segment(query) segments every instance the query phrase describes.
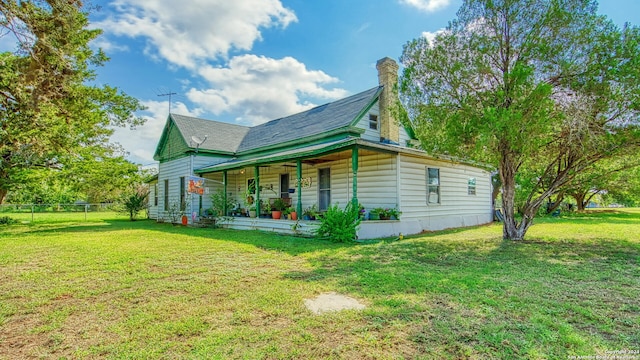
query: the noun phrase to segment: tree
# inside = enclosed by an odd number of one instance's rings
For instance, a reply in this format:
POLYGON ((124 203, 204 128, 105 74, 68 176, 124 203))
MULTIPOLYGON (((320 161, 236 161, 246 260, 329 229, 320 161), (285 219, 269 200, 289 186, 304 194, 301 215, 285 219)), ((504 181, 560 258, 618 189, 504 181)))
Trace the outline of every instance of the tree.
POLYGON ((578 174, 603 159, 613 158, 639 146, 640 74, 640 30, 629 25, 621 29, 605 18, 596 14, 597 3, 586 0, 465 0, 454 21, 430 43, 426 38, 416 39, 405 45, 401 59, 404 68, 400 84, 400 94, 408 115, 406 120, 413 127, 425 150, 460 156, 494 165, 500 176, 504 216, 503 239, 522 240, 538 210, 549 196, 555 194, 578 174), (529 191, 520 208, 521 218, 515 217, 517 177, 524 173, 531 174, 529 191))
POLYGON ((0 0, 0 37, 14 36, 17 46, 17 51, 0 53, 0 203, 17 183, 15 178, 23 169, 36 167, 59 168, 78 159, 98 156, 107 145, 113 126, 138 125, 142 123, 141 119, 133 117, 133 112, 142 108, 137 100, 107 85, 97 86, 88 84, 95 78, 95 67, 103 64, 107 59, 102 51, 93 51, 88 44, 100 34, 100 30, 88 30, 88 14, 83 10, 81 1, 67 0, 34 0, 30 1, 0 0))
POLYGON ((637 170, 640 165, 640 159, 637 153, 629 156, 612 159, 607 159, 598 163, 589 170, 579 174, 570 182, 565 187, 565 192, 576 201, 578 211, 584 211, 586 207, 596 195, 608 193, 614 193, 621 194, 637 187, 640 180, 635 178, 637 170))
POLYGON ((122 203, 123 211, 129 215, 130 221, 135 221, 139 212, 147 208, 147 200, 149 193, 148 188, 142 184, 132 187, 132 190, 125 194, 122 199, 122 203))

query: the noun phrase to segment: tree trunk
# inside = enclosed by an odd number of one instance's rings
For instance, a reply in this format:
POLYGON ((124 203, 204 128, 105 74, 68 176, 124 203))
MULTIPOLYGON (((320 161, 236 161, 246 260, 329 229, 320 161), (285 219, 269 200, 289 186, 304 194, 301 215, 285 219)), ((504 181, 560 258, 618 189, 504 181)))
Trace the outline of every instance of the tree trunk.
POLYGON ((8 192, 6 189, 0 188, 0 204, 2 204, 3 203, 6 196, 8 192))
POLYGON ((516 187, 515 176, 517 167, 509 156, 503 156, 500 162, 500 167, 499 172, 502 185, 502 206, 504 214, 503 231, 503 239, 508 240, 522 240, 528 226, 522 232, 521 226, 515 218, 515 191, 516 187))
POLYGON ((547 209, 546 213, 548 214, 552 213, 561 206, 563 199, 564 201, 564 196, 565 195, 561 194, 557 196, 555 202, 553 202, 553 205, 549 206, 547 209))
POLYGON ((585 203, 586 193, 582 192, 578 193, 572 193, 571 196, 576 200, 577 206, 577 211, 582 213, 585 209, 586 205, 585 203))

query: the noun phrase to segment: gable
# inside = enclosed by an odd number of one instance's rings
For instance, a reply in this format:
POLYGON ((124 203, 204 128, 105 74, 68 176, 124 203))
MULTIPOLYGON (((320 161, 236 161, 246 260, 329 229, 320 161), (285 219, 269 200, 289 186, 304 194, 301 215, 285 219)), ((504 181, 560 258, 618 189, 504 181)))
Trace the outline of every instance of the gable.
POLYGON ((154 160, 162 162, 171 160, 185 156, 190 149, 179 130, 173 121, 169 118, 161 136, 158 146, 154 155, 154 160))

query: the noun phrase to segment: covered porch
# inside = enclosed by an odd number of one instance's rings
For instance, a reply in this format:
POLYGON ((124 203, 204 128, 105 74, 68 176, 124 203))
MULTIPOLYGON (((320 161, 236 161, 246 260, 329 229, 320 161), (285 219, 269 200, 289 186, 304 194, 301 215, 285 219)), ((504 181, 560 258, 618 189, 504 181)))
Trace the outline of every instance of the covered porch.
MULTIPOLYGON (((249 159, 238 159, 196 170, 199 175, 212 180, 209 192, 220 192, 225 198, 224 204, 231 204, 223 212, 233 218, 221 225, 228 228, 272 231, 289 234, 310 235, 318 225, 317 221, 309 220, 307 216, 325 211, 330 205, 337 204, 344 207, 349 201, 369 209, 376 207, 397 207, 398 201, 396 153, 387 147, 369 143, 360 139, 350 138, 261 156, 249 159), (272 219, 270 215, 276 199, 282 199, 291 212, 295 212, 297 220, 272 219), (254 208, 256 217, 248 217, 253 214, 254 208), (365 175, 362 179, 361 172, 365 175)), ((398 232, 392 232, 392 221, 368 221, 362 223, 360 232, 368 238, 376 237, 377 232, 368 228, 390 228, 378 236, 389 236, 398 232)))

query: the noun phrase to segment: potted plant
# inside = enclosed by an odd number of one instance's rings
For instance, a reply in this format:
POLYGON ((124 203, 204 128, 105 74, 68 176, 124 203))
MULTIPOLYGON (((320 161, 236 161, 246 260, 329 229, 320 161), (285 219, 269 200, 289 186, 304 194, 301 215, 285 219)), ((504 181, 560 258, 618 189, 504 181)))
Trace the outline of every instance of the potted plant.
POLYGON ((390 220, 399 220, 402 213, 403 212, 398 211, 398 209, 394 208, 387 208, 389 209, 385 209, 385 211, 388 216, 390 220))
POLYGON ((274 200, 272 214, 272 218, 275 219, 280 219, 282 215, 282 211, 287 208, 287 204, 285 202, 282 198, 278 198, 274 200))
POLYGON ((366 214, 365 207, 361 204, 359 204, 359 218, 362 220, 366 219, 365 218, 365 212, 366 214))
POLYGON ((290 207, 285 210, 288 214, 288 218, 291 220, 298 220, 297 213, 294 207, 290 207))
POLYGON ((381 215, 384 211, 384 209, 382 208, 374 208, 369 211, 369 220, 379 220, 381 219, 381 215))
POLYGON ((249 216, 252 218, 256 218, 257 216, 256 205, 254 204, 249 206, 249 216))
POLYGON ((303 219, 306 220, 315 220, 316 217, 318 213, 317 205, 315 204, 310 207, 306 208, 303 212, 303 219))
POLYGON ((270 215, 271 208, 270 204, 266 201, 260 200, 260 217, 264 218, 268 218, 270 215))

